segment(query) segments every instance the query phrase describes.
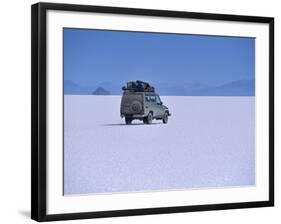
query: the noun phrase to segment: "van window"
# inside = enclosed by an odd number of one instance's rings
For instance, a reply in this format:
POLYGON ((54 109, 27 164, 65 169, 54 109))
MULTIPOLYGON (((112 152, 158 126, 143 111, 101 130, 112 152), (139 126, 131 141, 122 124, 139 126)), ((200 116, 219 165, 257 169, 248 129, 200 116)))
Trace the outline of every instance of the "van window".
POLYGON ((160 104, 161 102, 160 98, 157 94, 156 99, 157 104, 160 104))
POLYGON ((149 102, 150 100, 150 96, 146 95, 145 98, 146 102, 149 102))
POLYGON ((151 96, 150 97, 151 102, 156 102, 156 96, 153 95, 151 96))

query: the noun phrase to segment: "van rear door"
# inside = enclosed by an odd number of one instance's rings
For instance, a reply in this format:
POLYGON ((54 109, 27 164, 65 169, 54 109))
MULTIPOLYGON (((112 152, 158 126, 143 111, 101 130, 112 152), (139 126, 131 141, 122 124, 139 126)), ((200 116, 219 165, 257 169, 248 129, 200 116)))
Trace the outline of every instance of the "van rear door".
POLYGON ((121 114, 130 115, 138 114, 142 114, 144 113, 143 102, 143 94, 139 93, 124 92, 121 102, 121 114))

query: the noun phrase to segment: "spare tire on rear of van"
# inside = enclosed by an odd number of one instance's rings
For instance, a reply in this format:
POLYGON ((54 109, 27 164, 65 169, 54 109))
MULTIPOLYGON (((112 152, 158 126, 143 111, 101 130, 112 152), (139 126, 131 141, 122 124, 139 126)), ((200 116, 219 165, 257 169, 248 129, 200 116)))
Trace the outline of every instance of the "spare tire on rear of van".
POLYGON ((140 101, 136 100, 134 100, 131 104, 131 111, 134 113, 141 113, 142 109, 142 105, 140 101))

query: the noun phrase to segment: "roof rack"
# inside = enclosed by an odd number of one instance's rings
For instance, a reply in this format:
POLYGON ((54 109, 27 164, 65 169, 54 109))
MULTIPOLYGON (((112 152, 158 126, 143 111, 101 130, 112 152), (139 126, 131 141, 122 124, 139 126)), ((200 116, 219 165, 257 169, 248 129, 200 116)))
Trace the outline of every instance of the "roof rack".
POLYGON ((133 81, 127 82, 127 85, 122 87, 122 90, 126 91, 139 92, 155 92, 155 88, 148 83, 143 81, 137 80, 138 81, 133 81))

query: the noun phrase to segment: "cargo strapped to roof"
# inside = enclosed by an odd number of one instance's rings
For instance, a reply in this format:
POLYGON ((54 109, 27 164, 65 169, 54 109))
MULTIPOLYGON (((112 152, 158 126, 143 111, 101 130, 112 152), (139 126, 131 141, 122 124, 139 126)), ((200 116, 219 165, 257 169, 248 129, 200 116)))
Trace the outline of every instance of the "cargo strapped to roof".
POLYGON ((155 88, 149 84, 149 83, 138 80, 136 81, 131 81, 126 83, 128 84, 121 89, 124 90, 136 92, 154 92, 155 90, 155 88))

